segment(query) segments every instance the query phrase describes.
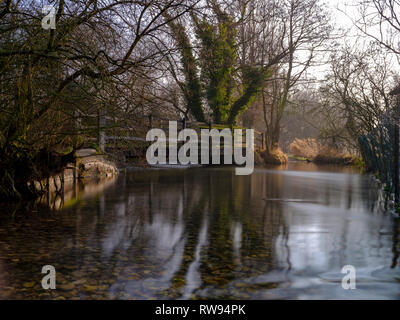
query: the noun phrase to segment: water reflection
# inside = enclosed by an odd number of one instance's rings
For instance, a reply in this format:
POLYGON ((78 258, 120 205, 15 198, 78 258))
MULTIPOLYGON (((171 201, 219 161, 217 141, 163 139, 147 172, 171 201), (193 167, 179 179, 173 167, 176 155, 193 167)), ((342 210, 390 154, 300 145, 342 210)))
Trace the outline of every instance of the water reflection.
POLYGON ((379 209, 379 195, 372 180, 348 169, 329 167, 319 168, 313 165, 292 165, 273 169, 259 169, 251 176, 235 176, 233 168, 133 171, 121 176, 99 193, 93 192, 87 195, 83 192, 74 204, 57 212, 33 206, 13 213, 7 209, 2 212, 0 219, 0 298, 25 299, 39 298, 70 299, 147 299, 152 298, 175 299, 212 298, 265 299, 298 298, 399 298, 399 222, 393 216, 379 209), (55 265, 57 272, 57 290, 47 292, 40 287, 41 267, 46 264, 55 265), (349 263, 357 268, 357 290, 344 290, 341 286, 341 268, 349 263))

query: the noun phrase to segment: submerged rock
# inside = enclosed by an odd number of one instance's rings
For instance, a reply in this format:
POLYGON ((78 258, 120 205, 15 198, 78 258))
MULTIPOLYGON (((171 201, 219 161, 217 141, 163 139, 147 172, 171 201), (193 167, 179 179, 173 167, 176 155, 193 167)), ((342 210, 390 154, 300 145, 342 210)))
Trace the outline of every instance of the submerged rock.
POLYGON ((90 156, 80 159, 79 164, 79 177, 82 178, 104 178, 102 177, 109 178, 118 175, 118 170, 112 162, 105 160, 102 156, 94 155, 95 156, 90 156))

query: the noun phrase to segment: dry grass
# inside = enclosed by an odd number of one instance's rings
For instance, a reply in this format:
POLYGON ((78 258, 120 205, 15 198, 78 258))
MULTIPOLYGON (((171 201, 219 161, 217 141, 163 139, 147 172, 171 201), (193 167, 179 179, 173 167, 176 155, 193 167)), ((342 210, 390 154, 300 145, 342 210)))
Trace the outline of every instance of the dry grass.
POLYGON ((307 158, 308 159, 312 159, 318 155, 320 149, 320 145, 319 142, 314 139, 310 138, 306 139, 300 139, 296 138, 289 146, 289 150, 291 154, 297 157, 307 158))
POLYGON ((319 150, 318 154, 314 157, 313 162, 319 164, 333 164, 348 165, 353 163, 355 159, 355 157, 351 155, 343 153, 333 148, 329 147, 324 147, 319 150))
POLYGON ((316 163, 323 164, 340 164, 344 165, 353 164, 355 157, 340 151, 335 148, 328 146, 323 146, 320 142, 315 139, 310 138, 308 139, 299 139, 297 138, 290 144, 289 149, 292 155, 300 158, 309 159, 316 163))

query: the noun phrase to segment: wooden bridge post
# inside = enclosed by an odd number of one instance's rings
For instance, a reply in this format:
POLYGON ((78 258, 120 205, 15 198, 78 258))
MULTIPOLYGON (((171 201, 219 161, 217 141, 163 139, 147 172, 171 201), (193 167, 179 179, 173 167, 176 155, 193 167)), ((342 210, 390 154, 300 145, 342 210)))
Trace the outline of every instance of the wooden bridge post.
POLYGON ((78 176, 77 171, 77 163, 75 159, 73 166, 73 170, 72 168, 73 172, 73 198, 76 198, 77 196, 77 184, 78 186, 77 180, 78 176))
POLYGON ((104 129, 106 125, 106 113, 104 109, 101 109, 97 112, 99 112, 98 117, 98 144, 101 152, 104 153, 105 151, 105 143, 106 145, 105 133, 104 129))
POLYGON ((73 182, 75 185, 78 178, 77 166, 77 162, 75 159, 73 166, 73 182))
POLYGON ((65 182, 64 169, 63 169, 60 176, 61 188, 61 193, 64 193, 64 184, 65 182))
POLYGON ((46 192, 47 200, 47 204, 50 208, 51 201, 50 200, 51 196, 50 191, 50 179, 49 174, 46 178, 46 192))
MULTIPOLYGON (((212 164, 212 155, 213 151, 212 144, 212 139, 211 134, 209 134, 208 143, 208 152, 209 162, 207 163, 212 164)), ((211 133, 212 127, 212 121, 210 118, 209 125, 209 130, 211 133)))
POLYGON ((64 206, 64 202, 65 198, 64 200, 65 192, 65 173, 64 175, 65 170, 64 169, 61 173, 60 179, 61 183, 61 205, 64 206))
POLYGON ((80 125, 79 112, 77 108, 75 108, 73 112, 74 128, 74 135, 73 142, 74 148, 77 147, 78 142, 80 133, 80 125))

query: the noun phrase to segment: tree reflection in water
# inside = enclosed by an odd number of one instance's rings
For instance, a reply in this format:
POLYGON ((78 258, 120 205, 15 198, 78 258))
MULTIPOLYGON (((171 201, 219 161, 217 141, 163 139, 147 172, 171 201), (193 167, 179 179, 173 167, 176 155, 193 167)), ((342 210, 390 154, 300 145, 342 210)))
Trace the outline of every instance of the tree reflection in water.
POLYGON ((353 173, 349 169, 290 164, 290 168, 258 169, 250 176, 235 176, 233 168, 201 168, 185 170, 136 170, 123 175, 98 193, 92 190, 88 197, 81 191, 79 199, 60 211, 47 210, 37 206, 31 206, 12 215, 10 209, 2 209, 0 229, 0 298, 30 298, 138 299, 161 298, 166 299, 221 298, 258 299, 293 298, 398 298, 399 222, 389 214, 379 210, 379 192, 369 177, 353 173), (47 292, 40 287, 41 267, 46 264, 55 265, 57 272, 57 290, 47 292), (347 264, 355 265, 358 277, 357 290, 342 290, 340 269, 347 264))

